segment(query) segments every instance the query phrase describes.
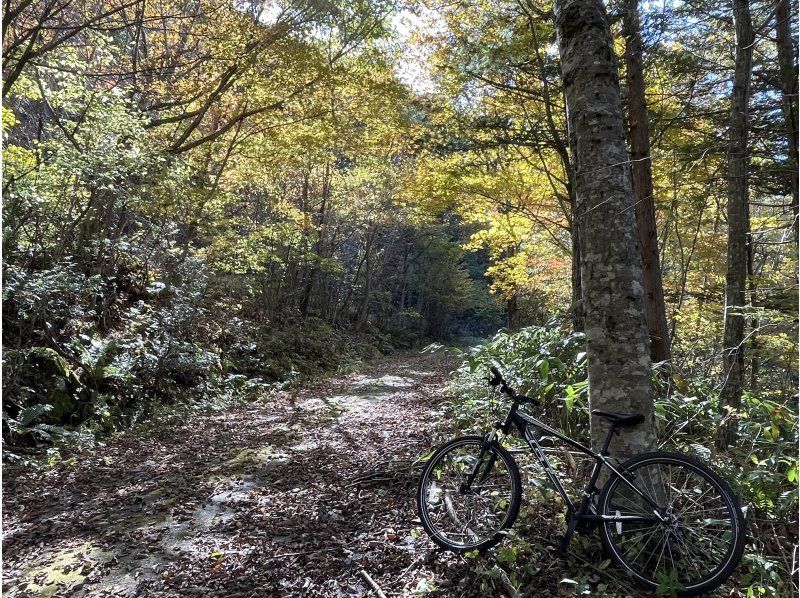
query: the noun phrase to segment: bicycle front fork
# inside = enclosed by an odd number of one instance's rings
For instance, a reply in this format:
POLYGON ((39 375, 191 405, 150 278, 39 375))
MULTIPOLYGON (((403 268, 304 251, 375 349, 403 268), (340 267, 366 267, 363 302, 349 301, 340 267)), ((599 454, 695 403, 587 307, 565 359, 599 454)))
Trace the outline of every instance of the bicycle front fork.
POLYGON ((491 445, 495 440, 497 436, 497 427, 494 428, 484 438, 480 455, 478 461, 475 465, 473 470, 468 475, 466 480, 460 484, 459 492, 464 495, 472 493, 471 487, 475 482, 479 472, 483 466, 483 471, 480 477, 477 481, 478 486, 484 483, 491 473, 497 458, 497 452, 490 450, 491 445), (484 459, 489 453, 488 462, 484 465, 484 459))

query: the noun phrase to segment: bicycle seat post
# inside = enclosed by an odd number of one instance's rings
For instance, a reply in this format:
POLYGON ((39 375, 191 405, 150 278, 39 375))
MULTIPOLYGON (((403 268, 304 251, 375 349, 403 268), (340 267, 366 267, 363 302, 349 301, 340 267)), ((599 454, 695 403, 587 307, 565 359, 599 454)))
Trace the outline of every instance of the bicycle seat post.
POLYGON ((610 427, 601 449, 600 452, 601 455, 605 456, 609 455, 609 447, 613 436, 617 431, 617 426, 614 422, 610 422, 610 427))

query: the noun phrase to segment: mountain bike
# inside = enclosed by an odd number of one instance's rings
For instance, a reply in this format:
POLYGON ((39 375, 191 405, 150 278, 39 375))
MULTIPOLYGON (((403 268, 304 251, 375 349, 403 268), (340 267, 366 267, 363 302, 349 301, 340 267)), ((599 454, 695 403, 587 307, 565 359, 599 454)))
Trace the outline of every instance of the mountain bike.
POLYGON ((519 409, 524 405, 540 405, 538 400, 515 393, 495 366, 488 382, 510 398, 512 403, 504 422, 497 422, 486 436, 460 436, 438 448, 425 465, 418 487, 417 501, 421 523, 436 545, 455 552, 485 551, 502 540, 518 515, 522 493, 520 471, 514 459, 498 438, 518 429, 566 506, 567 531, 558 545, 558 554, 565 555, 574 532, 598 529, 605 552, 641 584, 652 589, 668 587, 681 595, 696 595, 720 586, 731 574, 741 559, 747 534, 739 501, 726 482, 703 463, 686 455, 659 451, 638 455, 621 464, 608 455, 613 436, 622 428, 641 424, 645 418, 642 414, 591 411, 611 425, 600 452, 596 452, 519 409), (595 460, 589 479, 578 504, 571 500, 535 434, 535 428, 557 438, 595 460), (602 490, 597 487, 604 468, 608 471, 602 490))

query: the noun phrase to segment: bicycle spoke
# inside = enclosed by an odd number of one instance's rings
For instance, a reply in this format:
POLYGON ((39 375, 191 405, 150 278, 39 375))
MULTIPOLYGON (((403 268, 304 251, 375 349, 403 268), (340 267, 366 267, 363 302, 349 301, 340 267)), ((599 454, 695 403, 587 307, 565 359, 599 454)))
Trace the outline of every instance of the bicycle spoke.
POLYGON ((638 495, 634 495, 634 496, 630 498, 626 496, 621 496, 616 500, 623 500, 635 510, 630 514, 642 514, 644 513, 651 514, 652 510, 638 495), (636 502, 637 500, 642 502, 636 502))
MULTIPOLYGON (((657 548, 660 543, 659 539, 663 539, 664 531, 657 527, 656 531, 656 535, 653 536, 653 541, 654 539, 657 548)), ((649 565, 656 551, 652 549, 649 553, 645 562, 643 566, 643 570, 649 570, 649 565)))
POLYGON ((633 557, 632 562, 637 561, 639 557, 652 539, 654 538, 656 534, 660 532, 659 528, 653 527, 649 533, 644 535, 640 540, 642 543, 640 548, 636 555, 633 557))
POLYGON ((695 565, 695 569, 700 573, 702 572, 697 565, 698 563, 703 562, 702 555, 696 551, 694 547, 688 542, 683 538, 679 536, 679 541, 689 554, 691 562, 695 565))
POLYGON ((657 573, 661 570, 661 564, 665 553, 668 549, 669 545, 669 533, 665 532, 662 536, 661 543, 661 548, 653 570, 657 573))

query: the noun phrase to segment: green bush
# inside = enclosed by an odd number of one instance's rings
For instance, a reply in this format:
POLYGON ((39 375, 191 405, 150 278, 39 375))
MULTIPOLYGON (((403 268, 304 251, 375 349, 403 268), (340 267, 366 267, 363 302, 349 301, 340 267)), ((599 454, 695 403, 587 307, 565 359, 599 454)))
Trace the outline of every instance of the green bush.
POLYGON ((464 358, 451 385, 451 391, 460 397, 455 411, 461 415, 459 421, 463 424, 473 421, 475 412, 496 406, 496 400, 487 395, 487 379, 490 366, 495 365, 500 368, 509 384, 520 393, 537 398, 543 402, 540 413, 549 421, 560 424, 566 433, 578 436, 588 431, 588 405, 586 399, 586 355, 582 348, 584 337, 582 333, 570 333, 557 326, 547 327, 530 326, 517 332, 500 331, 489 341, 464 351, 458 351, 464 358))

